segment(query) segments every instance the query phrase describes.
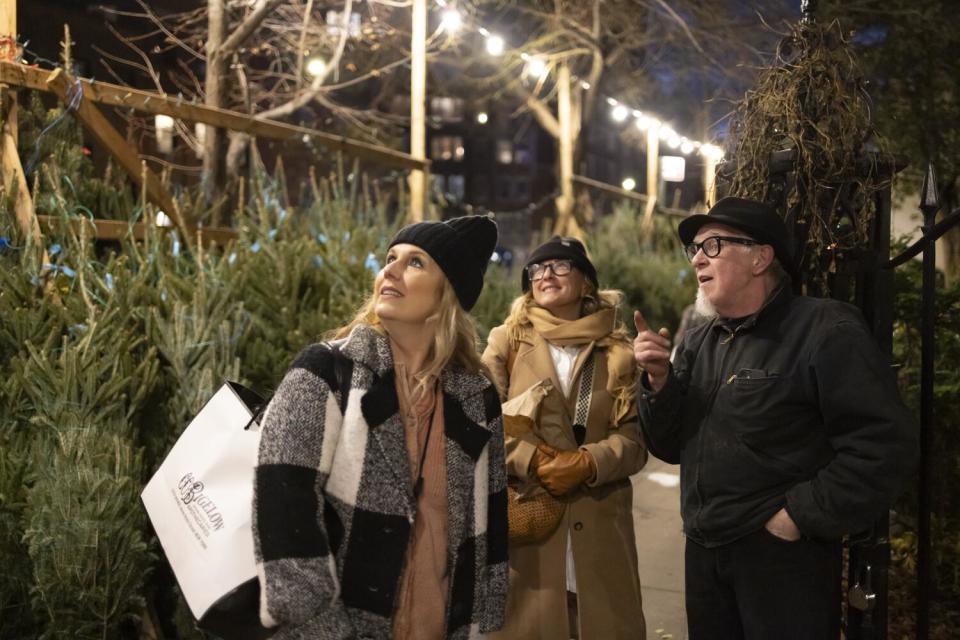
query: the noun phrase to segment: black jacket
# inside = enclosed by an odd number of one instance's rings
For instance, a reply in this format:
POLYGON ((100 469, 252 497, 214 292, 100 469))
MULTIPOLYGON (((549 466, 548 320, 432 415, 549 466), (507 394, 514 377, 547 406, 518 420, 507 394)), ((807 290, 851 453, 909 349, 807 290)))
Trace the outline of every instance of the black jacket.
POLYGON ((759 313, 741 320, 714 320, 688 332, 678 350, 666 385, 657 394, 641 389, 639 402, 643 430, 651 453, 668 462, 681 464, 681 507, 685 533, 693 540, 709 547, 724 544, 757 530, 784 505, 804 535, 828 540, 868 528, 887 508, 916 464, 916 425, 898 395, 892 371, 855 306, 832 300, 795 296, 784 287, 759 313))

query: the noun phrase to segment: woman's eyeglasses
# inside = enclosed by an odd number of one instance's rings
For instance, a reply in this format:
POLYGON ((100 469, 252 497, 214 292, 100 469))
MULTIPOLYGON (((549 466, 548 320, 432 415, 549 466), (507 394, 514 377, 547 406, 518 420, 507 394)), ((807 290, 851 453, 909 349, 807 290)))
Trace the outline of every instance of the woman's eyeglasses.
POLYGON ((686 245, 684 249, 687 259, 692 260, 701 249, 707 258, 714 258, 718 256, 722 247, 722 242, 726 242, 748 246, 754 246, 762 243, 746 238, 725 236, 711 236, 698 243, 694 242, 686 245))
POLYGON ((530 281, 537 281, 543 279, 546 275, 548 268, 556 276, 564 276, 570 273, 573 266, 571 260, 562 259, 547 263, 534 263, 527 266, 526 268, 530 281))

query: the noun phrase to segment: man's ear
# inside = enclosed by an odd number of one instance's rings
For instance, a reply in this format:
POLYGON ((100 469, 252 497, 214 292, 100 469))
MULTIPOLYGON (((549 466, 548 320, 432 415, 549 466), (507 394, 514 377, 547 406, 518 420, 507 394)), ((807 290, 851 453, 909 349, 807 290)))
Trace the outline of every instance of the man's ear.
POLYGON ((754 253, 752 264, 752 271, 754 275, 760 275, 769 269, 775 258, 773 247, 770 245, 759 245, 757 249, 754 253))

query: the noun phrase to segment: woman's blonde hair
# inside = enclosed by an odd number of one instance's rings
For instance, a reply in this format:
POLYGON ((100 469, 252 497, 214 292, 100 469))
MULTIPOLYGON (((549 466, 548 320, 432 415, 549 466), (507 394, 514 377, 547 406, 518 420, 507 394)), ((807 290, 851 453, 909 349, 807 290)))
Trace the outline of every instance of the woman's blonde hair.
MULTIPOLYGON (((589 279, 585 278, 584 283, 586 289, 581 298, 580 318, 608 308, 617 308, 622 302, 624 298, 623 292, 615 289, 597 289, 589 279)), ((533 306, 539 306, 534 299, 531 289, 516 298, 511 304, 511 308, 505 323, 511 340, 515 342, 519 340, 524 330, 533 325, 528 316, 528 309, 533 306)), ((610 337, 617 340, 627 340, 629 335, 623 322, 618 317, 610 337)))
MULTIPOLYGON (((462 307, 450 282, 444 277, 437 311, 425 320, 426 323, 436 323, 431 346, 428 352, 422 369, 414 375, 417 382, 417 391, 422 393, 427 391, 433 380, 438 379, 444 368, 451 364, 470 373, 485 375, 488 379, 492 379, 488 369, 481 361, 478 351, 478 335, 472 318, 462 307)), ((350 323, 331 332, 328 337, 335 339, 346 337, 357 325, 367 325, 386 337, 387 333, 375 311, 377 296, 374 292, 363 305, 350 323)))

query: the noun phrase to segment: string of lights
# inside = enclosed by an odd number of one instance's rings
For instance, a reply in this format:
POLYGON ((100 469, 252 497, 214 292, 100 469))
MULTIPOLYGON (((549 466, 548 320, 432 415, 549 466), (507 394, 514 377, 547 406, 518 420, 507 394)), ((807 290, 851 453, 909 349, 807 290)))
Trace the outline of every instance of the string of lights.
MULTIPOLYGON (((717 145, 689 138, 678 133, 664 120, 651 113, 630 106, 613 96, 601 95, 609 107, 611 118, 618 123, 626 123, 631 117, 637 129, 648 134, 652 131, 670 149, 678 150, 686 156, 695 152, 713 163, 719 162, 723 156, 723 150, 717 145)), ((434 0, 441 9, 440 29, 451 35, 466 28, 464 17, 454 5, 446 0, 434 0)), ((485 49, 488 55, 498 57, 507 54, 507 44, 504 37, 480 25, 475 25, 471 28, 485 40, 485 49)), ((550 67, 543 58, 525 51, 519 51, 517 55, 525 62, 525 73, 537 79, 541 79, 550 74, 550 67)), ((476 118, 480 124, 484 124, 488 117, 486 113, 479 113, 476 118)), ((590 89, 590 83, 578 79, 584 91, 590 89)), ((625 189, 632 190, 636 183, 630 178, 631 185, 624 184, 625 189)))

